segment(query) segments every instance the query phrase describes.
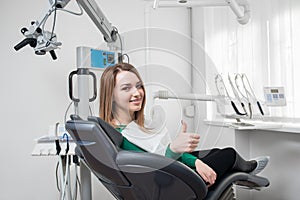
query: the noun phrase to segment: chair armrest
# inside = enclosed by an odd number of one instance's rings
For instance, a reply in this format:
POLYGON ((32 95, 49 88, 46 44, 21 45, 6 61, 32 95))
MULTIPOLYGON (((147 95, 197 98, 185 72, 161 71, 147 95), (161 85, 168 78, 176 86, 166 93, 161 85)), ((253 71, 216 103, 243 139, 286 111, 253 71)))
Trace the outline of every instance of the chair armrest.
POLYGON ((263 177, 258 176, 256 175, 252 175, 248 173, 242 172, 232 172, 225 175, 224 176, 220 181, 211 187, 206 198, 206 200, 214 200, 219 198, 226 188, 233 184, 245 187, 249 189, 255 189, 269 186, 269 180, 263 177))
POLYGON ((197 195, 198 199, 202 199, 206 196, 207 192, 207 187, 205 183, 201 177, 194 171, 185 165, 175 160, 159 155, 146 152, 140 152, 126 151, 124 150, 119 152, 116 158, 116 162, 121 171, 125 173, 150 173, 154 171, 161 171, 165 173, 170 174, 176 177, 182 181, 190 187, 197 195))

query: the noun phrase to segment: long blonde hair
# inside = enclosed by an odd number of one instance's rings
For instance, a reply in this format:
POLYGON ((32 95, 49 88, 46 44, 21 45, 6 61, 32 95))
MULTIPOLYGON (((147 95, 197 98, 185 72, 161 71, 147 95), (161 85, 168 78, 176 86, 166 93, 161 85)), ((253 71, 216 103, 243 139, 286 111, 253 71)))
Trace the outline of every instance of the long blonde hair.
MULTIPOLYGON (((114 118, 113 113, 113 91, 116 85, 116 75, 122 71, 128 71, 133 73, 137 76, 140 81, 142 81, 142 80, 136 68, 130 64, 126 63, 118 63, 118 64, 106 68, 101 77, 100 88, 100 98, 99 115, 101 119, 114 126, 112 122, 113 118, 114 118)), ((144 91, 144 99, 140 110, 135 112, 134 119, 134 120, 140 127, 144 127, 144 110, 146 99, 146 95, 144 86, 142 83, 142 88, 144 91)))

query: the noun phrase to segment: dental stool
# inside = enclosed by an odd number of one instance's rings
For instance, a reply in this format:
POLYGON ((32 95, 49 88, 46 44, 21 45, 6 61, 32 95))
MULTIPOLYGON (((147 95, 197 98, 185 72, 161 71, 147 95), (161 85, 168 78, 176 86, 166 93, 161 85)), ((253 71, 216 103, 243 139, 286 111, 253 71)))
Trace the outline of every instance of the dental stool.
POLYGON ((111 193, 116 199, 133 200, 197 200, 205 199, 208 200, 230 200, 235 199, 233 189, 233 184, 241 185, 250 189, 258 189, 269 186, 269 181, 265 178, 241 172, 236 172, 225 175, 223 179, 208 189, 201 177, 195 172, 183 164, 170 158, 146 152, 138 152, 122 150, 120 146, 124 137, 120 133, 108 124, 99 118, 95 117, 89 117, 88 120, 81 120, 78 116, 72 115, 72 119, 66 123, 66 128, 77 145, 76 152, 84 163, 87 165, 90 170, 102 183, 111 193))

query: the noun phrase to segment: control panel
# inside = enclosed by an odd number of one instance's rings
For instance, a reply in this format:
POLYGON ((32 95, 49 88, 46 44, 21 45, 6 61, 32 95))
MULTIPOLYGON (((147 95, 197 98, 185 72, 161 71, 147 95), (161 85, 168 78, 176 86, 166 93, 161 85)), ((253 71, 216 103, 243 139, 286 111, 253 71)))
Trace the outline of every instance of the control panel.
POLYGON ((107 67, 112 66, 116 64, 116 57, 115 52, 106 51, 102 50, 91 49, 91 66, 94 68, 105 69, 107 67))
POLYGON ((286 99, 284 91, 284 87, 264 87, 264 94, 267 107, 268 106, 286 106, 286 99))

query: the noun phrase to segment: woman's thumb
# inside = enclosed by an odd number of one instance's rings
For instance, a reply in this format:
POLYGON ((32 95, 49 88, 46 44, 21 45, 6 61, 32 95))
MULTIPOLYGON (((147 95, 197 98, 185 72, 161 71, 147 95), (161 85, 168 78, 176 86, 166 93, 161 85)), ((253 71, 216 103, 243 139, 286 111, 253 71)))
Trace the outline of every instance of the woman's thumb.
POLYGON ((182 132, 186 132, 187 130, 187 123, 185 121, 181 120, 181 124, 182 124, 181 130, 182 132))

